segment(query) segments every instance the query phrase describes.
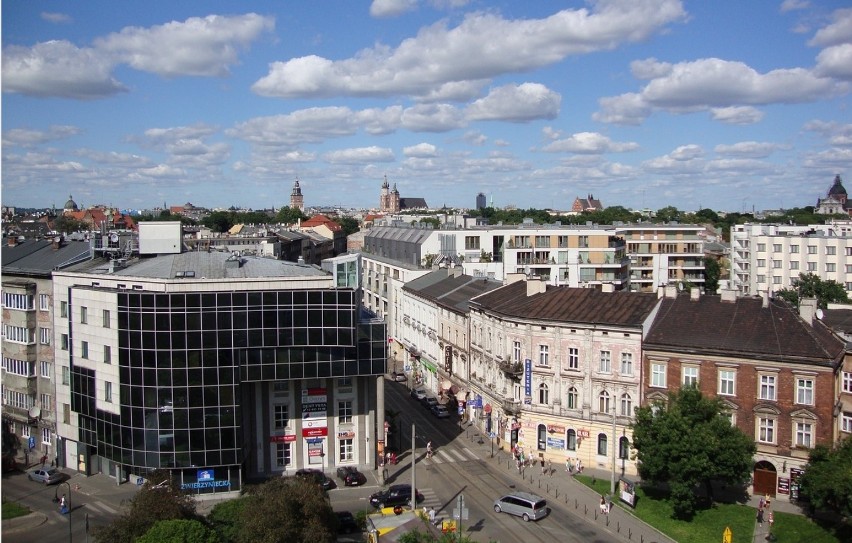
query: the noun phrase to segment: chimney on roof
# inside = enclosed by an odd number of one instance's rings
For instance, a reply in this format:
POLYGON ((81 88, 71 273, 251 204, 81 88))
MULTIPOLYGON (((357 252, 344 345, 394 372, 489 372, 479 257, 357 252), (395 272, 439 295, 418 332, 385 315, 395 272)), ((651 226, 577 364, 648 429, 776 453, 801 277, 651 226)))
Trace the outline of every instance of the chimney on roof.
POLYGON ((542 293, 546 291, 546 282, 538 278, 533 279, 527 279, 527 297, 537 294, 542 293))
POLYGON ((611 283, 602 283, 601 288, 602 292, 609 293, 615 292, 614 291, 614 285, 611 283))
POLYGON ((799 300, 799 315, 807 324, 812 326, 817 310, 817 299, 812 297, 804 297, 799 300))
POLYGON ((762 303, 762 307, 764 308, 768 308, 769 306, 769 290, 767 289, 766 291, 761 293, 762 303))
POLYGON ((60 235, 56 235, 52 240, 51 246, 54 251, 57 250, 63 246, 63 242, 64 240, 62 236, 60 235))
POLYGON ((697 301, 700 297, 700 289, 697 287, 691 287, 690 292, 690 300, 693 301, 697 301))
POLYGON ((7 245, 10 247, 15 247, 17 244, 17 236, 15 235, 9 235, 7 238, 7 245))
POLYGON ((668 298, 676 298, 677 296, 677 286, 672 284, 667 284, 665 287, 665 297, 668 298))
POLYGON ((520 281, 524 280, 527 276, 523 273, 506 273, 504 281, 504 285, 509 285, 514 283, 520 281))
POLYGON ((463 274, 463 270, 462 266, 454 266, 452 269, 452 274, 451 272, 452 277, 461 277, 463 274))
POLYGON ((721 291, 721 302, 735 302, 737 298, 737 289, 722 288, 721 291))

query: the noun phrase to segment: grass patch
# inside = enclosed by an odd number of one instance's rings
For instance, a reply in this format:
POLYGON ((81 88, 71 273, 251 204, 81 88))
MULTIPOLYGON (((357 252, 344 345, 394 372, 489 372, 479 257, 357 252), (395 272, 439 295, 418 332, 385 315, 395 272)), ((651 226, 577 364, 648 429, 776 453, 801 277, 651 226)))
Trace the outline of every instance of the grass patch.
MULTIPOLYGON (((750 543, 753 539, 756 512, 751 508, 739 505, 717 504, 710 509, 698 511, 691 521, 672 520, 672 508, 668 501, 651 489, 646 490, 640 487, 637 490, 637 506, 632 512, 639 518, 680 543, 704 543, 721 540, 726 526, 732 530, 732 543, 750 543)), ((609 494, 610 483, 608 480, 594 480, 589 477, 579 476, 578 480, 602 494, 609 494)), ((624 509, 631 510, 625 504, 624 509)), ((615 501, 620 506, 624 505, 615 501)))
POLYGON ((2 503, 2 519, 7 520, 27 515, 31 512, 29 508, 23 506, 15 502, 3 500, 2 503))

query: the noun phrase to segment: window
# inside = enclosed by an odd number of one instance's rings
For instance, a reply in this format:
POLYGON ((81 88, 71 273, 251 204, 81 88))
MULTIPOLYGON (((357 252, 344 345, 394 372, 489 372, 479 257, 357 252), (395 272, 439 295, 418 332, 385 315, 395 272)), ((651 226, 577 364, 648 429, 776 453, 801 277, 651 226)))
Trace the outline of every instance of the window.
POLYGON ((735 395, 735 382, 736 372, 732 370, 719 370, 719 386, 718 393, 721 395, 727 395, 731 396, 735 395))
POLYGON ((610 401, 610 394, 604 390, 599 395, 599 402, 598 411, 601 413, 609 413, 611 408, 610 401))
MULTIPOLYGON (((846 264, 845 267, 845 272, 848 274, 852 274, 852 264, 846 264)), ((847 290, 849 290, 848 288, 847 290)))
POLYGON ((817 247, 813 245, 809 245, 807 246, 808 252, 808 254, 817 254, 817 247))
POLYGON ((85 306, 81 306, 80 311, 80 322, 83 324, 87 324, 88 318, 87 311, 87 307, 85 306))
POLYGON ((104 391, 104 400, 107 402, 112 402, 112 383, 108 381, 105 381, 104 386, 105 384, 104 391))
POLYGON ((766 259, 757 259, 757 267, 764 268, 762 267, 766 267, 766 259))
POLYGON ((834 246, 827 246, 825 247, 826 251, 825 254, 831 256, 836 255, 836 247, 834 246))
POLYGON ((40 343, 43 345, 50 345, 51 329, 47 328, 39 327, 40 337, 40 343))
POLYGON ((51 366, 50 362, 46 361, 42 361, 40 362, 41 372, 41 376, 46 378, 50 378, 52 377, 51 372, 51 366))
POLYGON ((651 387, 666 388, 666 364, 655 364, 657 363, 651 365, 651 387))
POLYGON ((790 264, 790 270, 798 270, 799 268, 799 262, 797 261, 791 261, 790 264))
POLYGON ((572 347, 568 349, 568 369, 576 370, 579 369, 579 349, 572 347))
POLYGON ((764 418, 762 417, 758 419, 758 441, 765 443, 775 443, 775 420, 770 418, 764 418))
POLYGON ((848 393, 852 393, 852 372, 848 372, 844 371, 842 374, 842 391, 848 393))
POLYGON ((70 404, 63 404, 63 423, 66 424, 70 424, 71 418, 70 404))
POLYGON ((111 346, 105 344, 104 349, 104 363, 107 364, 111 364, 111 346))
POLYGON ((799 246, 797 245, 791 245, 790 248, 790 253, 797 254, 799 253, 799 246))
POLYGON ((766 244, 764 243, 758 243, 757 246, 757 251, 760 252, 765 252, 766 250, 766 244))
POLYGON ((68 334, 67 334, 62 333, 60 339, 61 339, 60 344, 60 346, 61 350, 68 350, 69 346, 68 338, 68 334))
POLYGON ((542 383, 538 388, 539 396, 539 404, 546 405, 549 403, 549 391, 547 385, 542 383))
POLYGON ((602 350, 600 353, 600 364, 599 371, 602 373, 611 373, 611 352, 607 350, 602 350))
POLYGON ((28 328, 8 325, 4 324, 3 327, 3 333, 6 340, 14 343, 29 344, 33 343, 33 338, 31 332, 28 328))
POLYGON ((783 264, 783 261, 779 260, 772 260, 772 265, 773 269, 781 269, 783 264))
POLYGON ((350 462, 354 460, 354 448, 353 439, 341 439, 339 443, 339 461, 344 462, 350 462))
POLYGON ((52 398, 51 394, 46 394, 42 393, 44 394, 40 394, 40 402, 43 409, 48 410, 52 410, 53 405, 52 398))
POLYGON ((62 366, 62 384, 65 385, 70 385, 70 368, 66 366, 62 366))
POLYGON ((291 443, 276 443, 276 459, 277 467, 286 469, 291 463, 291 443))
POLYGON ((521 343, 517 341, 513 341, 513 362, 517 364, 521 362, 521 343))
POLYGON ((843 412, 841 418, 841 430, 846 433, 852 433, 852 412, 843 412))
POLYGON ((345 401, 338 401, 338 415, 339 423, 343 424, 347 423, 351 423, 353 420, 353 403, 350 399, 345 401))
POLYGON ((50 296, 47 294, 39 294, 39 309, 43 311, 48 311, 50 308, 50 296))
POLYGON ((81 344, 81 358, 86 359, 88 359, 89 350, 88 347, 89 346, 87 341, 82 341, 81 344))
POLYGON ((795 446, 802 447, 811 448, 813 441, 813 424, 808 422, 797 422, 796 425, 795 446))
POLYGON ((597 446, 597 455, 608 456, 608 449, 607 436, 605 433, 601 433, 598 435, 597 446))
POLYGON ((759 398, 762 400, 767 400, 776 401, 776 375, 760 375, 759 380, 759 398))
POLYGON ((68 318, 68 303, 65 301, 61 301, 60 304, 60 317, 63 318, 68 318))
POLYGON ((817 263, 815 262, 808 262, 807 265, 807 270, 812 272, 816 272, 817 270, 817 263))
POLYGON ((110 318, 111 316, 110 311, 105 309, 102 313, 102 317, 103 327, 106 328, 110 328, 111 324, 110 323, 110 318))
POLYGON ((836 264, 834 263, 826 263, 825 267, 825 271, 829 273, 837 272, 836 271, 836 264))
POLYGON ((8 357, 3 357, 2 362, 2 367, 7 373, 26 377, 30 377, 35 375, 34 363, 23 360, 15 359, 8 357))
POLYGON ((625 460, 629 458, 629 453, 630 445, 629 440, 626 436, 622 436, 619 440, 619 458, 625 460))
POLYGON ((549 366, 549 345, 539 345, 539 366, 549 366))
POLYGON ((811 378, 796 378, 796 403, 806 405, 814 405, 814 380, 811 378))
POLYGON ((42 431, 41 440, 42 438, 42 444, 49 445, 51 444, 51 440, 52 434, 51 430, 47 428, 43 428, 42 431))
POLYGON ((274 424, 274 429, 283 429, 289 427, 289 406, 286 404, 274 404, 273 408, 274 424))
POLYGON ((621 352, 621 374, 627 376, 633 375, 633 354, 628 352, 621 352))
POLYGON ((782 247, 781 244, 773 244, 773 252, 780 252, 782 251, 782 247))
POLYGON ((576 450, 576 431, 573 429, 568 429, 566 435, 566 450, 576 450))
POLYGON ((773 276, 773 284, 778 285, 782 284, 782 277, 780 276, 773 276))
POLYGON ((620 406, 620 416, 632 416, 633 412, 632 407, 632 399, 630 395, 626 393, 621 395, 620 406))
POLYGON ((480 238, 477 236, 465 236, 465 250, 480 250, 480 238))
POLYGON ((10 309, 27 310, 33 309, 33 295, 9 293, 4 292, 3 295, 3 306, 10 309))
POLYGON ((766 282, 766 278, 765 274, 758 274, 757 277, 757 282, 760 283, 764 283, 766 282))
POLYGON ((698 382, 698 373, 699 369, 695 366, 684 366, 682 369, 682 384, 685 386, 697 386, 698 382))
POLYGON ((576 388, 572 386, 568 389, 567 400, 567 405, 568 409, 579 409, 578 398, 578 392, 576 388))

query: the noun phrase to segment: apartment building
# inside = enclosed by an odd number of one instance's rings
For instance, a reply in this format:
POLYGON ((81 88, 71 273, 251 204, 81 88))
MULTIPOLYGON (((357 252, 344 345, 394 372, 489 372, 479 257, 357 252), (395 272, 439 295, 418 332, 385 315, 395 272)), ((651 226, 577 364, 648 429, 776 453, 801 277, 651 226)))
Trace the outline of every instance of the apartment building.
POLYGON ((54 340, 58 345, 54 378, 60 415, 57 421, 60 465, 88 474, 102 471, 122 479, 161 468, 169 468, 182 484, 206 493, 241 489, 246 480, 285 474, 304 467, 331 470, 342 464, 374 469, 379 441, 375 422, 384 419, 383 382, 387 358, 387 337, 384 322, 362 309, 358 288, 338 288, 335 282, 349 283, 358 268, 341 260, 338 278, 313 266, 216 252, 153 254, 120 262, 100 258, 55 273, 52 310, 56 315, 54 340))
MULTIPOLYGON (((836 374, 835 393, 837 400, 834 414, 833 435, 834 441, 838 442, 852 437, 852 348, 848 347, 842 363, 836 374)), ((830 304, 826 310, 816 312, 819 319, 848 345, 852 345, 852 306, 841 306, 837 304, 830 304)))
POLYGON ((631 431, 635 407, 641 404, 641 372, 642 340, 653 320, 659 300, 656 294, 603 291, 548 285, 543 281, 517 276, 510 277, 507 285, 474 298, 470 303, 470 407, 474 419, 482 422, 485 432, 493 432, 510 446, 521 445, 528 454, 561 463, 567 458, 580 459, 586 465, 630 475, 637 472, 630 453, 631 431))
POLYGON ((754 466, 752 493, 788 498, 795 489, 795 479, 807 463, 811 449, 818 444, 830 445, 834 440, 835 394, 836 373, 844 358, 845 346, 816 316, 815 299, 803 300, 800 314, 786 303, 763 297, 737 297, 735 291, 726 290, 720 295, 700 295, 698 289, 680 295, 672 288, 664 299, 643 346, 643 387, 646 401, 665 401, 669 392, 684 386, 697 386, 704 395, 721 398, 727 408, 730 421, 748 435, 753 436, 757 447, 754 466))
POLYGON ((2 420, 20 441, 17 461, 26 464, 45 456, 54 462, 57 448, 56 419, 57 414, 54 381, 53 287, 52 276, 54 271, 91 258, 89 242, 69 241, 58 235, 49 239, 27 240, 13 236, 6 238, 2 254, 2 420))
POLYGON ((793 280, 803 273, 812 273, 824 280, 833 280, 845 286, 848 293, 852 294, 852 221, 836 221, 828 224, 803 226, 770 224, 746 224, 733 226, 731 230, 731 287, 745 295, 759 295, 791 287, 793 280))
POLYGON ((696 225, 664 224, 643 224, 616 225, 616 234, 624 239, 627 245, 626 252, 630 260, 630 273, 629 290, 636 292, 657 292, 659 287, 669 284, 680 284, 702 288, 704 284, 704 242, 700 235, 704 228, 696 225))

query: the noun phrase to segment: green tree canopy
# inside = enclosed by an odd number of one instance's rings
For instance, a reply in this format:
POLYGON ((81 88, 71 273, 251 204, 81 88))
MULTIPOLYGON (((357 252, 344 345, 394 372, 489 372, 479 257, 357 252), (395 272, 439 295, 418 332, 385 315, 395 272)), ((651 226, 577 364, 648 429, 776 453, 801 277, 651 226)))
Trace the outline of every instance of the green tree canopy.
POLYGON ((674 517, 689 520, 694 514, 698 504, 696 490, 703 484, 709 499, 713 500, 711 482, 716 481, 734 485, 744 485, 749 478, 756 448, 752 439, 730 423, 723 414, 725 409, 721 399, 704 397, 696 387, 686 387, 669 394, 667 402, 656 402, 638 409, 633 427, 633 446, 637 450, 638 470, 642 479, 654 483, 666 483, 670 486, 674 517))
POLYGON ((833 448, 823 445, 817 445, 811 452, 809 460, 803 475, 799 479, 801 497, 809 501, 813 508, 819 510, 831 510, 847 517, 852 516, 852 438, 848 437, 833 448))
POLYGON ((707 293, 714 293, 718 291, 719 279, 721 275, 721 266, 717 258, 706 256, 704 258, 704 288, 707 293))
POLYGON ((298 208, 292 208, 284 205, 278 212, 275 217, 275 222, 281 224, 294 224, 301 220, 303 221, 309 218, 298 208))
POLYGON ((164 520, 156 522, 143 536, 136 539, 134 543, 219 543, 222 541, 215 531, 208 527, 203 523, 197 520, 164 520))
POLYGON ((818 307, 825 309, 829 303, 850 303, 844 285, 832 280, 823 280, 818 276, 812 273, 800 273, 799 278, 792 280, 792 288, 782 289, 775 294, 795 306, 798 306, 799 300, 804 297, 812 297, 817 299, 818 307))
POLYGON ((341 226, 345 235, 348 236, 359 231, 360 230, 360 226, 358 222, 355 218, 347 216, 343 216, 333 220, 341 226))
POLYGON ((70 216, 60 215, 55 219, 53 228, 60 233, 71 233, 84 231, 88 231, 91 229, 89 224, 83 221, 78 220, 70 216))

